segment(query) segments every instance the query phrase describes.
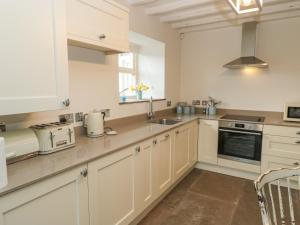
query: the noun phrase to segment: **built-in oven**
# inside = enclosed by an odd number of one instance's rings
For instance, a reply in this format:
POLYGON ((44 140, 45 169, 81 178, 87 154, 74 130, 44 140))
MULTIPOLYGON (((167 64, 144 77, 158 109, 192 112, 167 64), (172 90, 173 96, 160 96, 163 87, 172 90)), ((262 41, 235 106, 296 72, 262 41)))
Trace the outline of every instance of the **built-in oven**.
POLYGON ((234 121, 219 121, 219 129, 218 152, 218 157, 256 165, 260 165, 261 158, 263 126, 262 124, 254 123, 250 123, 234 121))

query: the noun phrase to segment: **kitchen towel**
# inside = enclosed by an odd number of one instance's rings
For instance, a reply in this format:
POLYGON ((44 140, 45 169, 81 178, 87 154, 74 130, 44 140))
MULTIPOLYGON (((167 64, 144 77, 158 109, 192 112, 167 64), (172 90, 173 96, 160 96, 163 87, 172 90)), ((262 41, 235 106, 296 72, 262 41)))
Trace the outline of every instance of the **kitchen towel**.
POLYGON ((2 188, 6 186, 7 184, 7 171, 6 160, 5 147, 4 138, 2 137, 0 137, 0 188, 2 188))

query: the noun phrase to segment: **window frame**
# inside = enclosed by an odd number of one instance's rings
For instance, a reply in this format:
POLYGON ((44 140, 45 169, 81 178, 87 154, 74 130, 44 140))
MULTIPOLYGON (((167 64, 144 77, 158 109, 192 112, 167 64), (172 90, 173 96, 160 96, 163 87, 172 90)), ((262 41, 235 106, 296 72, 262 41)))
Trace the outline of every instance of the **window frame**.
MULTIPOLYGON (((136 84, 140 83, 139 82, 139 75, 138 70, 139 72, 138 63, 138 53, 139 52, 130 50, 131 51, 127 53, 132 53, 133 55, 133 67, 132 69, 125 67, 120 67, 119 64, 119 54, 118 57, 118 77, 120 77, 120 72, 121 73, 123 73, 132 74, 130 75, 135 76, 136 84)), ((130 95, 125 95, 128 99, 132 99, 130 100, 136 99, 136 95, 137 94, 133 93, 130 95)), ((120 78, 118 80, 118 84, 120 87, 120 78)), ((121 97, 120 93, 120 89, 119 92, 119 97, 121 97)))

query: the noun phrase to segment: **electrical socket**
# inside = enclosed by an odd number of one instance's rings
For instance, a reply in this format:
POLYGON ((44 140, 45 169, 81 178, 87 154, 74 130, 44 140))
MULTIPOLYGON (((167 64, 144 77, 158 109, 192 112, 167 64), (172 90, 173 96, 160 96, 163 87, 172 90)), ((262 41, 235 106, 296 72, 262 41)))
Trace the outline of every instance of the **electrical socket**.
POLYGON ((6 132, 6 126, 5 122, 0 122, 0 131, 2 132, 6 132))
POLYGON ((172 105, 172 101, 170 100, 168 101, 167 102, 167 107, 171 107, 172 105))
POLYGON ((59 115, 59 121, 62 122, 70 123, 74 123, 74 114, 72 113, 68 114, 59 115))
POLYGON ((202 100, 202 106, 207 106, 208 102, 207 100, 202 100))
POLYGON ((75 122, 77 123, 78 122, 82 122, 84 118, 82 117, 84 117, 83 112, 79 112, 75 113, 75 122))
POLYGON ((101 111, 105 113, 105 117, 107 118, 110 117, 110 109, 105 109, 101 111))
POLYGON ((192 105, 200 105, 201 103, 201 101, 199 100, 193 100, 192 103, 192 105))

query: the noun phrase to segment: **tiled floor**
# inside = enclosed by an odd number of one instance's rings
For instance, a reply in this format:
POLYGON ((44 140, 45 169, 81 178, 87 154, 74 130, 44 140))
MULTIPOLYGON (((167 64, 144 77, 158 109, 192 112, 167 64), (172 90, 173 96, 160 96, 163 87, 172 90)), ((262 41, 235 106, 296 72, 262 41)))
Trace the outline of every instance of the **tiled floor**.
POLYGON ((256 195, 253 186, 253 182, 247 180, 219 174, 195 169, 155 208, 141 221, 139 225, 262 225, 256 195))

